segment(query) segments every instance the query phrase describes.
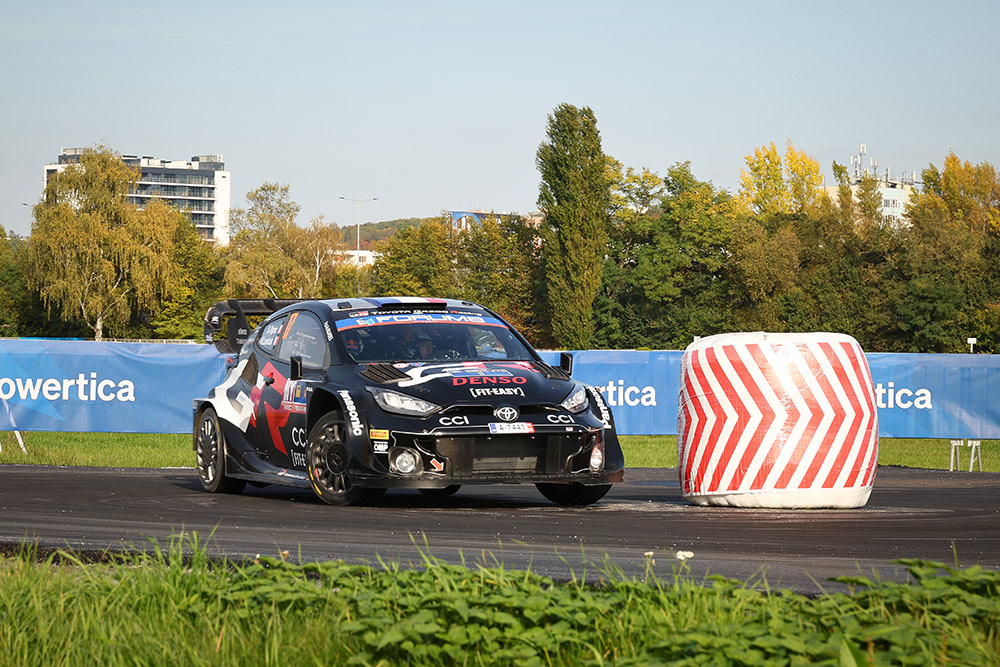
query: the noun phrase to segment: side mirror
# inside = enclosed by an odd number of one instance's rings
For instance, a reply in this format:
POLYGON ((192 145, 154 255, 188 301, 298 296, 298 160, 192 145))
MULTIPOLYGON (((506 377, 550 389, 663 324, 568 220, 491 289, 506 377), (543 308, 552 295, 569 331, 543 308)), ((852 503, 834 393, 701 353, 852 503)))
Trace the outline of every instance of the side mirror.
POLYGON ((302 357, 299 355, 294 355, 290 357, 290 380, 294 381, 302 379, 302 357))
POLYGON ((560 360, 559 367, 568 375, 572 375, 573 363, 573 355, 568 352, 560 352, 560 360))

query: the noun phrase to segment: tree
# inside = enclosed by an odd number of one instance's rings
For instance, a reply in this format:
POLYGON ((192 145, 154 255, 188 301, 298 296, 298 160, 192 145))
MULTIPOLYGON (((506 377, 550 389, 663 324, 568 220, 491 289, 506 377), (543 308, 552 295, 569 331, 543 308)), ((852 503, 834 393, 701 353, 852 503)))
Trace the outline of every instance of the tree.
POLYGON ((396 235, 377 245, 379 255, 372 268, 373 289, 379 294, 439 297, 452 297, 456 295, 455 269, 455 252, 448 219, 442 218, 423 221, 418 227, 403 227, 396 235))
POLYGON ((789 139, 783 161, 773 142, 755 149, 754 153, 745 157, 747 169, 741 170, 739 200, 747 210, 757 215, 772 216, 778 214, 797 213, 801 214, 814 211, 827 197, 821 189, 822 176, 818 161, 795 148, 789 139))
POLYGON ((595 117, 591 109, 562 104, 548 118, 546 141, 539 146, 536 156, 536 165, 542 177, 537 203, 545 219, 542 226, 543 252, 552 330, 556 343, 562 347, 584 349, 590 346, 594 335, 593 306, 600 287, 608 240, 608 220, 610 205, 610 186, 595 117))
POLYGON ((91 329, 96 340, 101 340, 105 330, 115 333, 123 330, 133 313, 141 309, 153 310, 174 282, 175 274, 171 260, 172 244, 176 227, 184 219, 182 214, 156 200, 143 212, 127 200, 138 177, 138 171, 127 167, 118 155, 106 147, 85 150, 79 162, 54 175, 47 184, 41 202, 33 208, 34 221, 28 249, 29 283, 40 295, 47 308, 57 310, 62 316, 78 319, 91 329))
POLYGON ((791 212, 791 196, 785 184, 781 157, 772 141, 769 145, 756 148, 753 154, 744 157, 748 169, 741 169, 740 180, 739 201, 752 213, 760 215, 770 215, 791 212))
POLYGON ((14 240, 9 238, 5 229, 0 225, 0 337, 17 337, 19 328, 18 304, 24 290, 24 279, 14 251, 14 240))
POLYGON ((789 139, 787 143, 784 163, 786 180, 789 192, 790 206, 791 211, 797 213, 806 213, 814 210, 820 200, 826 198, 826 194, 821 190, 823 179, 818 161, 801 151, 797 151, 789 139))
POLYGON ((232 209, 230 223, 233 235, 227 251, 228 260, 225 272, 226 293, 234 296, 284 298, 299 296, 296 281, 297 266, 289 251, 296 224, 296 217, 301 207, 290 199, 288 185, 266 182, 246 195, 248 209, 232 209))
POLYGON ((224 297, 223 284, 225 264, 219 251, 211 244, 203 240, 190 220, 178 225, 175 232, 172 259, 178 273, 175 287, 166 295, 160 308, 150 323, 153 332, 158 338, 177 339, 200 338, 203 334, 203 318, 208 307, 224 297))
POLYGON ((534 287, 541 266, 537 240, 537 231, 518 215, 503 216, 489 215, 478 224, 472 224, 460 233, 458 239, 458 294, 495 310, 523 334, 536 343, 543 335, 537 322, 534 287))

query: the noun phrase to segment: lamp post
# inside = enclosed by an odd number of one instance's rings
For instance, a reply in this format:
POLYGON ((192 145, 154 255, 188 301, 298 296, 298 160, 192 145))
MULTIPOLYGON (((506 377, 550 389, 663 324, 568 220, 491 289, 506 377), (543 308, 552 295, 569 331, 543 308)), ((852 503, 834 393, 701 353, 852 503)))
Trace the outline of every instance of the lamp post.
POLYGON ((339 196, 339 199, 348 201, 352 201, 356 203, 357 214, 357 218, 356 222, 357 226, 357 252, 356 256, 357 274, 357 296, 361 297, 360 282, 360 204, 363 202, 376 201, 377 197, 367 198, 354 198, 339 196))

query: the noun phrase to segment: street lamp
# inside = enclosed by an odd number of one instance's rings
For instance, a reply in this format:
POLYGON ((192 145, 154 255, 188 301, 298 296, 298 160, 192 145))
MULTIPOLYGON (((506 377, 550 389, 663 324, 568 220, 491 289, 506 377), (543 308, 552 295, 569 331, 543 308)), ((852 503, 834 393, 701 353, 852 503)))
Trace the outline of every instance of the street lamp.
POLYGON ((356 257, 357 273, 357 295, 360 299, 361 294, 360 285, 360 266, 361 262, 360 257, 360 204, 363 202, 376 201, 377 197, 359 199, 339 196, 339 199, 348 201, 352 201, 356 203, 357 213, 357 253, 356 257))

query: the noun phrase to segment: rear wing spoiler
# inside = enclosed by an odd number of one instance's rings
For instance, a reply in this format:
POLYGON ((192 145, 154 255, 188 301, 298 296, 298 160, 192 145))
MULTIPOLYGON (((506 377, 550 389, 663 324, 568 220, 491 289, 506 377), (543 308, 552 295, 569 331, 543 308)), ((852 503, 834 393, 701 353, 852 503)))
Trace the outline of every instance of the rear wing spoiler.
POLYGON ((311 299, 228 299, 216 303, 208 309, 204 318, 204 334, 206 343, 214 344, 219 351, 225 354, 238 353, 250 334, 250 327, 247 321, 247 316, 267 316, 287 306, 311 299), (216 335, 222 332, 227 320, 229 320, 228 337, 221 340, 216 340, 216 335))

